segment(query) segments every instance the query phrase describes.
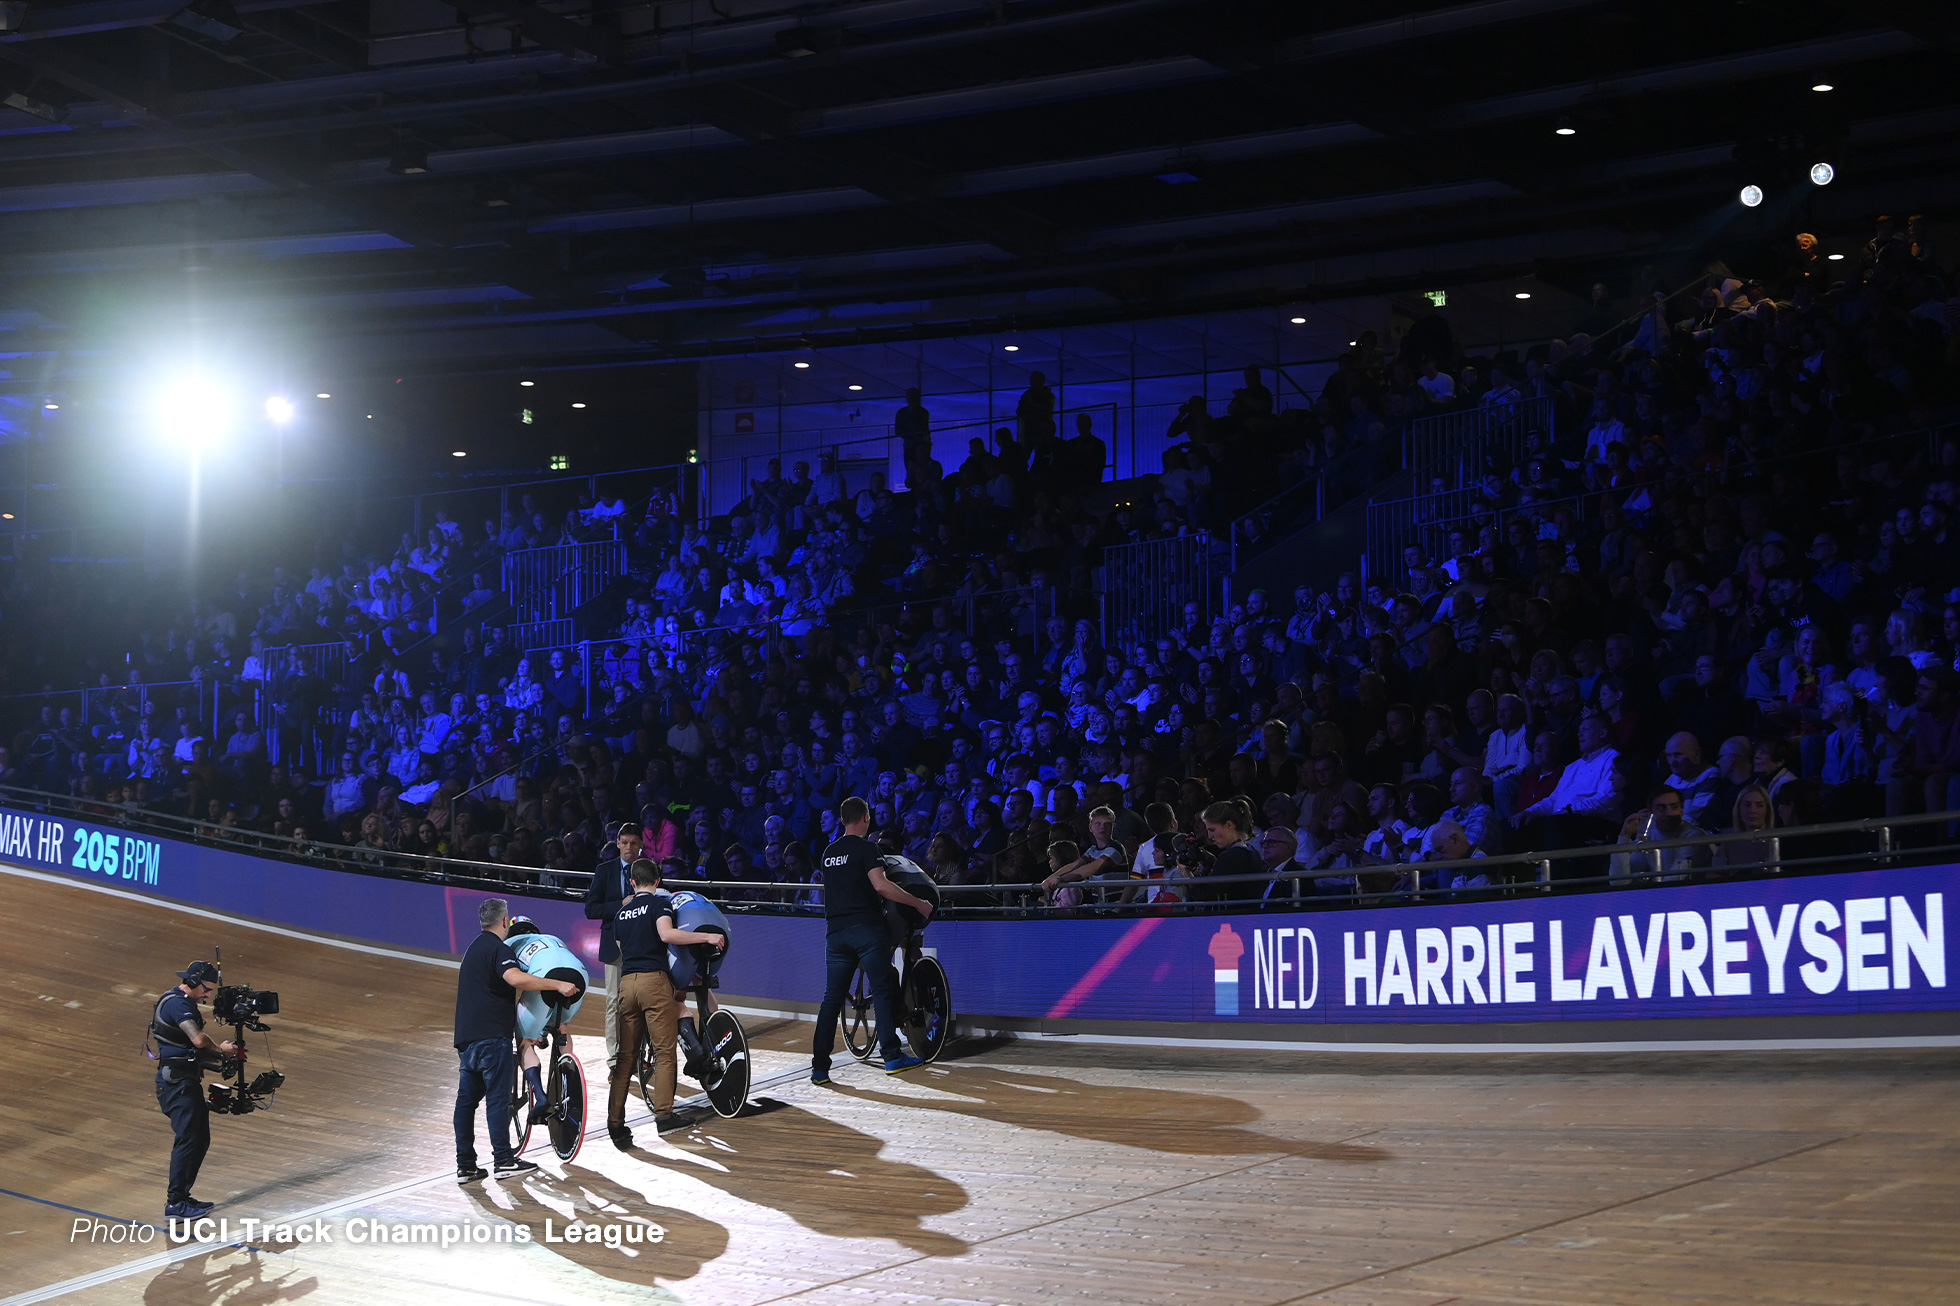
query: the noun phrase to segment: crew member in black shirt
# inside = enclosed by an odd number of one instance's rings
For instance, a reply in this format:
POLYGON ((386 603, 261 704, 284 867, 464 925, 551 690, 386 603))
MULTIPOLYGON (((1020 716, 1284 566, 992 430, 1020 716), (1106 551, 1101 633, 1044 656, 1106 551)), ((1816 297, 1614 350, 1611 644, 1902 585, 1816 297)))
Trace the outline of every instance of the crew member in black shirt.
POLYGON ((826 985, 813 1042, 812 1084, 828 1084, 831 1053, 841 1012, 854 970, 864 971, 875 1008, 878 1044, 887 1073, 901 1073, 923 1064, 922 1060, 901 1052, 893 1003, 894 977, 888 956, 893 946, 885 925, 881 897, 913 909, 929 918, 933 906, 892 883, 886 876, 878 846, 867 838, 870 822, 869 806, 862 797, 847 797, 837 809, 845 833, 826 848, 822 858, 823 898, 828 929, 826 944, 826 985))
POLYGON ((629 880, 630 867, 641 856, 642 832, 637 824, 626 822, 618 827, 615 840, 616 856, 596 865, 584 900, 586 918, 601 921, 599 960, 604 964, 607 1003, 605 1036, 609 1071, 619 1063, 617 1036, 620 983, 619 951, 614 932, 614 917, 621 903, 633 890, 629 880))
POLYGON ((479 904, 481 932, 464 954, 459 971, 454 1037, 460 1063, 459 1084, 454 1113, 458 1183, 468 1183, 487 1176, 476 1164, 474 1125, 477 1103, 485 1102, 496 1175, 500 1178, 532 1172, 539 1168, 516 1154, 510 1124, 510 1110, 515 1059, 516 991, 554 992, 571 998, 580 992, 573 982, 532 975, 523 970, 508 944, 509 914, 507 900, 492 897, 479 904))
POLYGON ((204 1021, 197 1004, 214 996, 221 977, 216 966, 201 959, 177 974, 183 982, 162 994, 154 1011, 151 1032, 158 1045, 156 1091, 160 1107, 171 1121, 175 1139, 171 1155, 165 1213, 166 1218, 197 1218, 209 1212, 214 1204, 196 1200, 190 1193, 210 1144, 208 1103, 201 1077, 206 1064, 198 1054, 215 1053, 245 1061, 247 1052, 230 1041, 215 1042, 203 1032, 204 1021))
POLYGON ((676 1049, 680 1004, 668 974, 669 945, 709 944, 719 949, 727 942, 720 934, 679 929, 672 899, 659 891, 661 872, 656 862, 641 858, 630 867, 630 892, 613 917, 620 965, 617 1042, 619 1056, 610 1076, 608 1127, 614 1145, 624 1152, 632 1146, 632 1135, 624 1123, 625 1101, 638 1064, 641 1039, 652 1038, 655 1128, 664 1133, 682 1124, 673 1109, 677 1074, 676 1049))

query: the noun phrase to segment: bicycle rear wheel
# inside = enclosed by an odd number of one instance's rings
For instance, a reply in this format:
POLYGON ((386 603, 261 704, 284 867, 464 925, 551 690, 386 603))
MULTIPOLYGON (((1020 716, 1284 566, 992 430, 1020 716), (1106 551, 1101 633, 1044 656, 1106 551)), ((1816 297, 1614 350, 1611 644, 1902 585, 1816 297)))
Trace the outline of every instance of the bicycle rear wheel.
POLYGON ((845 1047, 859 1062, 870 1062, 876 1050, 875 1014, 868 982, 861 968, 854 974, 840 1017, 845 1047))
POLYGON ((711 1104, 721 1117, 731 1118, 740 1114, 747 1102, 751 1079, 751 1064, 745 1032, 735 1014, 720 1008, 709 1016, 704 1031, 707 1080, 701 1084, 711 1104))
POLYGON ((548 1116, 547 1125, 554 1151, 561 1161, 568 1163, 576 1157, 582 1144, 587 1120, 587 1095, 584 1071, 577 1057, 568 1050, 558 1053, 551 1089, 551 1110, 548 1116))
POLYGON ((907 1041, 914 1055, 929 1063, 935 1060, 943 1050, 953 1019, 949 985, 942 967, 934 956, 921 956, 909 967, 905 983, 906 1013, 903 1027, 907 1041))

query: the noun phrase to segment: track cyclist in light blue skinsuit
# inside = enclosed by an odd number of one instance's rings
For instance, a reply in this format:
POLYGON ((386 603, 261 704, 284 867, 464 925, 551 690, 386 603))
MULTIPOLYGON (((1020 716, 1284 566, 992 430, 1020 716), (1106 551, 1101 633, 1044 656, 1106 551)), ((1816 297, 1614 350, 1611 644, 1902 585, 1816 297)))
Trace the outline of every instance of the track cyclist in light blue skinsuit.
POLYGON ((560 938, 544 933, 526 916, 511 917, 508 943, 520 966, 529 974, 571 981, 579 985, 579 996, 567 1000, 556 993, 530 992, 519 993, 517 1017, 518 1037, 522 1041, 521 1066, 531 1097, 532 1124, 547 1103, 537 1049, 552 1032, 572 1019, 580 1009, 590 977, 584 964, 560 938))

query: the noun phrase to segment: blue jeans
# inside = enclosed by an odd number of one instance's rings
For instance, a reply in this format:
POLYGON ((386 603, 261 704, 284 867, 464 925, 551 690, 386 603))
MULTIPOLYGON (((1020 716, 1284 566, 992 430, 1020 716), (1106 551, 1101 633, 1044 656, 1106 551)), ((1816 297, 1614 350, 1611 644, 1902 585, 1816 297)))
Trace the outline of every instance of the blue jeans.
POLYGON ((878 1045, 882 1056, 888 1061, 900 1055, 894 1004, 894 976, 890 962, 891 944, 882 922, 854 925, 828 934, 826 942, 826 985, 813 1042, 813 1067, 827 1071, 835 1042, 835 1035, 854 971, 864 971, 874 1004, 878 1045))
POLYGON ((476 1167, 474 1132, 477 1103, 486 1102, 486 1116, 495 1162, 505 1163, 515 1159, 510 1118, 510 1107, 515 1059, 513 1038, 479 1040, 459 1048, 459 1082, 454 1114, 457 1162, 459 1169, 476 1167))

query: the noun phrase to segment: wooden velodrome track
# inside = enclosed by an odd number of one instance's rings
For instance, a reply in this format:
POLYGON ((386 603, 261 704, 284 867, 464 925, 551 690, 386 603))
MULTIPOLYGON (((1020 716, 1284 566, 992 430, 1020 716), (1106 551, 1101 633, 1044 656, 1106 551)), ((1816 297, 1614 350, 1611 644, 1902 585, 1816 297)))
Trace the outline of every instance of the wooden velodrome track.
MULTIPOLYGON (((622 1155, 598 1135, 569 1168, 538 1147, 547 1174, 530 1182, 455 1186, 451 1138, 453 969, 400 954, 364 951, 26 874, 0 873, 0 908, 14 941, 4 985, 14 1033, 0 1131, 0 1306, 42 1300, 182 1306, 240 1303, 628 1302, 759 1303, 1330 1303, 1951 1303, 1960 1299, 1960 1053, 1914 1052, 1407 1057, 1076 1047, 1051 1042, 967 1044, 930 1071, 892 1080, 848 1063, 828 1089, 806 1083, 808 1024, 750 1018, 761 1081, 757 1114, 657 1140, 638 1101, 639 1149, 622 1155), (282 992, 270 1051, 290 1079, 271 1113, 213 1120, 214 1147, 197 1190, 223 1215, 322 1218, 337 1241, 292 1249, 71 1243, 83 1215, 158 1221, 169 1140, 139 1045, 154 993, 215 942, 224 948, 227 978, 282 992), (565 1226, 568 1219, 660 1229, 658 1243, 456 1246, 348 1244, 348 1220, 565 1226)), ((603 1044, 581 1039, 586 1065, 603 1068, 603 1044)))

